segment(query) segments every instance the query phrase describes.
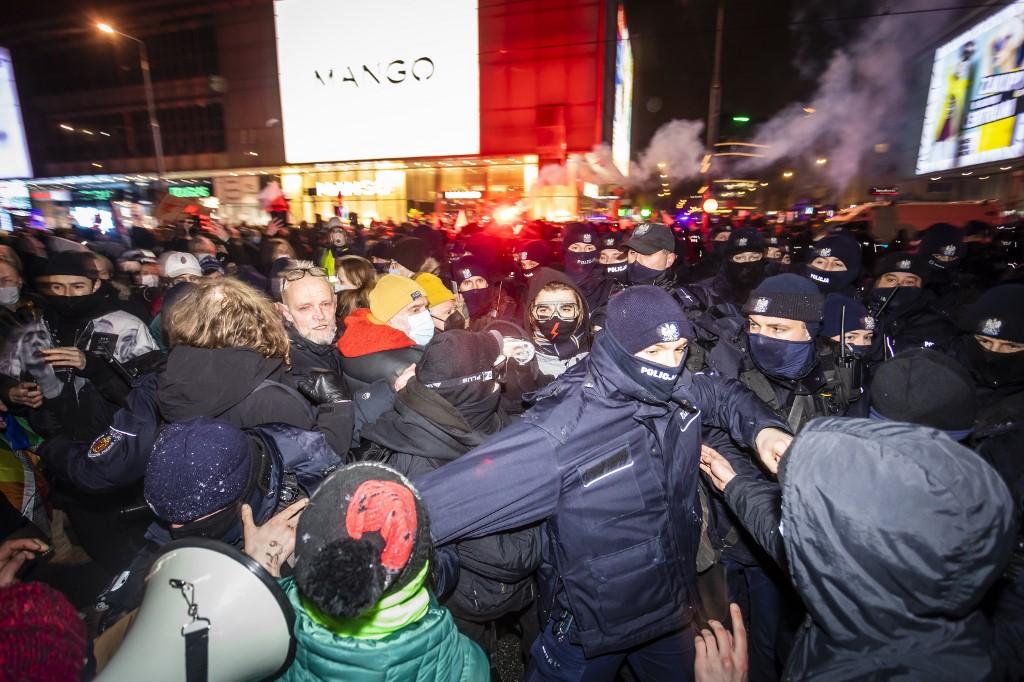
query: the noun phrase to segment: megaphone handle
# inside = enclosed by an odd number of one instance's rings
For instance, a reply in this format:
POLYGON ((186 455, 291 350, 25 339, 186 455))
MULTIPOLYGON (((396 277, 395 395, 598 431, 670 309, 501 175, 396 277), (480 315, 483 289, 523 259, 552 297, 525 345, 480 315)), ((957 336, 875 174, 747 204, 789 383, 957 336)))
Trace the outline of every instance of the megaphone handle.
POLYGON ((198 620, 182 628, 182 633, 185 639, 185 652, 186 682, 208 682, 209 622, 202 620, 198 620))

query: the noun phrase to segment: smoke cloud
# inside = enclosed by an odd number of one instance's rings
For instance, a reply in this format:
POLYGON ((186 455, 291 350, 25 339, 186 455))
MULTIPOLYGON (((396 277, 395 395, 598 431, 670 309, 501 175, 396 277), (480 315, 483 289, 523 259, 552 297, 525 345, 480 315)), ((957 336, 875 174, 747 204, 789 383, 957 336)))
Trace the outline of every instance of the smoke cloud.
MULTIPOLYGON (((790 105, 761 127, 753 142, 768 145, 763 158, 744 161, 740 166, 741 171, 754 172, 783 159, 823 156, 829 160, 823 172, 836 187, 843 187, 857 174, 865 154, 877 144, 891 141, 901 118, 901 107, 907 105, 908 75, 914 57, 921 48, 923 37, 937 35, 944 24, 950 20, 949 11, 920 14, 893 16, 863 20, 859 33, 847 46, 837 49, 822 72, 815 92, 807 101, 790 105)), ((927 8, 923 0, 899 4, 900 11, 927 8)))

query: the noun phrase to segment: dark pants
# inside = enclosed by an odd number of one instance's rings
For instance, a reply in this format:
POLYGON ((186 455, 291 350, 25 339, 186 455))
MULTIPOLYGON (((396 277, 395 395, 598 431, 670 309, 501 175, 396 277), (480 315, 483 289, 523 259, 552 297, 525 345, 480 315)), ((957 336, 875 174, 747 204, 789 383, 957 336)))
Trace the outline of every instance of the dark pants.
POLYGON ((557 622, 551 620, 531 647, 531 658, 526 675, 527 682, 612 682, 624 661, 628 663, 640 682, 674 682, 692 680, 694 675, 695 631, 692 626, 624 651, 586 658, 580 645, 571 643, 572 627, 562 629, 557 622))
POLYGON ((777 645, 782 620, 783 596, 772 575, 760 567, 743 565, 728 559, 723 559, 727 571, 730 601, 740 605, 748 632, 749 682, 771 682, 779 679, 777 645))

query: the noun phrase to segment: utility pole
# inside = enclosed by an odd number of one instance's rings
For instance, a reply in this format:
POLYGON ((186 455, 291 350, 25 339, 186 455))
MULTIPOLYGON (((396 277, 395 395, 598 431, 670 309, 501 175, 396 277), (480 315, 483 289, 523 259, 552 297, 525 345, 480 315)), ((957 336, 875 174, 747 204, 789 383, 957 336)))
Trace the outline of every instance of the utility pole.
MULTIPOLYGON (((717 10, 713 67, 709 98, 707 129, 707 156, 702 168, 704 185, 706 187, 705 198, 713 196, 713 180, 711 170, 715 147, 719 133, 721 102, 721 63, 723 43, 725 7, 724 0, 719 0, 717 10)), ((710 218, 706 210, 703 214, 702 227, 703 237, 706 242, 709 238, 710 218)))

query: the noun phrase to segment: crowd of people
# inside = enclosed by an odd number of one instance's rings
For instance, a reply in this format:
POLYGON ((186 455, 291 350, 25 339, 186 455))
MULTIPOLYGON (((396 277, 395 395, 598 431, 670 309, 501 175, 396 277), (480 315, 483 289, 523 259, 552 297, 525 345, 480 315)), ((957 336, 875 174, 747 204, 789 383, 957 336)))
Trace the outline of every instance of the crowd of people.
MULTIPOLYGON (((1024 680, 1024 241, 1012 226, 937 224, 888 244, 876 243, 866 226, 813 223, 792 228, 745 216, 711 226, 526 222, 513 232, 486 222, 450 232, 428 224, 330 222, 228 226, 192 224, 100 234, 19 229, 0 243, 0 491, 0 680, 91 680, 122 653, 167 549, 207 540, 235 547, 276 581, 294 616, 294 649, 278 679, 397 680, 741 680, 819 679, 1024 680)), ((250 640, 259 620, 220 637, 250 640)), ((184 580, 171 580, 199 621, 184 580)))

